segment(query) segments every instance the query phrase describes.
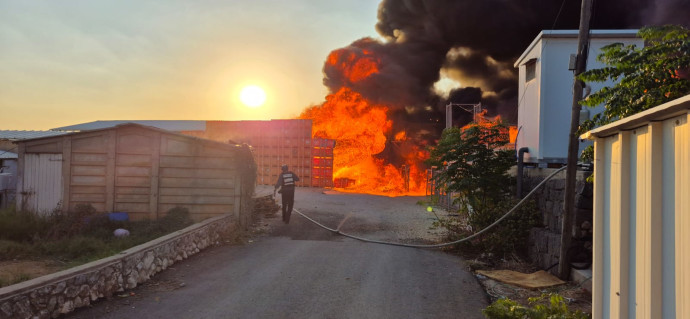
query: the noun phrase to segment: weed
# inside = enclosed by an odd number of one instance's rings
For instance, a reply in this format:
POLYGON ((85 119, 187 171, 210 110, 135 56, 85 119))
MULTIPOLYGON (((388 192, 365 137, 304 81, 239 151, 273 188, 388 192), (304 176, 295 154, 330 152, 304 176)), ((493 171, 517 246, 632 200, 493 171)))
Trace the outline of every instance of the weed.
POLYGON ((542 319, 552 318, 575 319, 586 319, 590 318, 589 314, 584 313, 580 311, 570 311, 567 306, 562 296, 553 293, 551 294, 543 294, 539 297, 529 298, 529 306, 523 306, 512 300, 506 298, 497 300, 482 311, 487 318, 494 319, 513 319, 529 318, 542 319))
POLYGON ((34 255, 33 246, 27 243, 13 241, 2 239, 0 239, 0 260, 8 260, 16 258, 25 258, 34 255))
POLYGON ((79 205, 73 211, 41 215, 25 212, 17 212, 10 209, 0 211, 0 259, 37 258, 51 257, 75 265, 106 257, 185 227, 193 223, 186 208, 176 207, 170 210, 166 216, 156 221, 116 221, 110 220, 107 214, 100 214, 91 205, 79 205), (130 230, 130 236, 122 238, 114 238, 113 231, 119 228, 124 228, 130 230))

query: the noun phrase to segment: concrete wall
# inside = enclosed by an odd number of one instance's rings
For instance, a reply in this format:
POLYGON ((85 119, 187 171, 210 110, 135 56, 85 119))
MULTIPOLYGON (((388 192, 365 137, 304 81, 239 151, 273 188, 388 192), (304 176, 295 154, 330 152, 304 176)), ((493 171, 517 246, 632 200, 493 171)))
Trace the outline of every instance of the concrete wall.
POLYGON ((148 280, 157 273, 211 245, 218 244, 222 237, 237 234, 238 222, 231 214, 209 219, 158 239, 129 249, 117 255, 53 274, 37 278, 10 286, 0 288, 0 319, 19 318, 54 318, 80 307, 86 306, 101 298, 108 297, 127 289, 131 289, 148 280))

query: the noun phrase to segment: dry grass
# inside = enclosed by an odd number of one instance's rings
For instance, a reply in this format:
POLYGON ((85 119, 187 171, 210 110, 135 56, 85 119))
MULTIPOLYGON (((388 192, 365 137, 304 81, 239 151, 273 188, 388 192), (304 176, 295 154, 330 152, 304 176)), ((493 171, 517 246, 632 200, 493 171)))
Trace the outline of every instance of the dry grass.
POLYGON ((7 286, 59 271, 65 269, 67 266, 63 263, 52 260, 13 260, 11 261, 0 261, 0 287, 7 286))

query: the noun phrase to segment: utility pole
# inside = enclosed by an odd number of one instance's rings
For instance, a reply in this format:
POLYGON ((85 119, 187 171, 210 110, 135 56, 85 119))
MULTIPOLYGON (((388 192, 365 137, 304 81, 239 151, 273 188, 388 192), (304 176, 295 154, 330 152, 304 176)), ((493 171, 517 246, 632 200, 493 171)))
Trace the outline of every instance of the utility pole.
POLYGON ((577 164, 579 144, 579 139, 577 135, 581 106, 578 104, 582 97, 584 83, 577 79, 577 76, 585 71, 589 47, 589 29, 593 0, 582 0, 576 60, 576 67, 574 73, 573 95, 568 150, 566 174, 566 181, 562 227, 561 242, 559 260, 559 277, 563 280, 567 280, 570 272, 570 261, 567 254, 571 244, 575 201, 577 164))

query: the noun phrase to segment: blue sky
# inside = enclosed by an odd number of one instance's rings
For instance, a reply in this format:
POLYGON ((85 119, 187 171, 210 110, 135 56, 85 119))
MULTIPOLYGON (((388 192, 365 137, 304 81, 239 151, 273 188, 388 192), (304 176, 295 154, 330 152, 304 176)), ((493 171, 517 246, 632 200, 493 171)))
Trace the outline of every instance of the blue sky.
POLYGON ((322 83, 323 62, 330 51, 365 36, 377 37, 375 29, 378 1, 259 0, 242 1, 17 1, 0 0, 0 109, 2 113, 1 129, 43 129, 97 120, 150 119, 230 120, 288 118, 298 115, 303 108, 323 101, 326 91, 322 83), (250 83, 266 89, 267 103, 259 109, 249 109, 238 101, 239 90, 250 83))

